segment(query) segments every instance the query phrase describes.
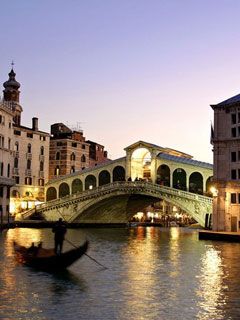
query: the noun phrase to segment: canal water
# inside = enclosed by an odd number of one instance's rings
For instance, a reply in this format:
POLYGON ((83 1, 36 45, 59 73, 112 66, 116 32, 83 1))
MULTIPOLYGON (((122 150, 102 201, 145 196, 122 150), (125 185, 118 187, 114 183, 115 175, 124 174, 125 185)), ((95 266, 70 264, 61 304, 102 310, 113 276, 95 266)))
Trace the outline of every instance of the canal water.
MULTIPOLYGON (((33 270, 18 264, 15 260, 12 248, 12 241, 16 240, 25 245, 30 245, 32 241, 43 241, 44 245, 50 248, 53 244, 53 237, 50 229, 14 229, 2 232, 0 236, 0 319, 13 320, 27 319, 32 320, 74 319, 95 320, 131 320, 210 319, 240 319, 240 244, 232 243, 205 241, 199 241, 197 231, 184 228, 172 228, 168 229, 152 227, 139 227, 135 228, 103 229, 68 229, 67 238, 76 245, 83 242, 86 237, 91 242, 88 254, 109 268, 104 270, 85 255, 71 267, 69 271, 61 274, 50 274, 33 270)), ((64 250, 70 249, 70 245, 65 243, 64 250)))

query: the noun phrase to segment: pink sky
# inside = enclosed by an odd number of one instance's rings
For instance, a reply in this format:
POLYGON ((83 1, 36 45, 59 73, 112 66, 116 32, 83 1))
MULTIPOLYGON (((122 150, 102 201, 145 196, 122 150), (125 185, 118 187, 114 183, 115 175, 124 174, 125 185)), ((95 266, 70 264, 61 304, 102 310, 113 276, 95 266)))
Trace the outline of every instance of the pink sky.
POLYGON ((4 82, 10 69, 11 59, 15 61, 16 78, 21 84, 21 103, 23 107, 23 125, 31 126, 31 117, 38 116, 41 130, 50 131, 51 123, 60 122, 73 126, 80 124, 87 139, 96 141, 104 145, 112 159, 125 155, 123 149, 134 142, 141 140, 176 149, 193 155, 195 159, 212 163, 212 154, 210 141, 210 122, 214 114, 209 105, 219 102, 239 93, 240 79, 240 47, 239 42, 240 22, 239 18, 240 2, 236 0, 169 1, 165 0, 80 1, 70 0, 34 1, 22 0, 6 2, 1 5, 0 34, 1 48, 0 71, 0 82, 4 82))

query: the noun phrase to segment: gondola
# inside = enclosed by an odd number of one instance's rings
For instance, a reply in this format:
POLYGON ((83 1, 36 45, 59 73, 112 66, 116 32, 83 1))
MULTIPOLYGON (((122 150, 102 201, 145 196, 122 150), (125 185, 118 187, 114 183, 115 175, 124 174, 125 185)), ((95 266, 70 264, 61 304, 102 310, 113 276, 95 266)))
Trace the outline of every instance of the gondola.
POLYGON ((22 246, 15 242, 13 244, 16 255, 17 260, 21 263, 30 267, 41 270, 46 271, 52 272, 59 271, 63 270, 67 268, 80 258, 87 251, 88 245, 88 241, 85 241, 84 244, 71 250, 61 253, 63 254, 57 255, 55 254, 54 249, 48 249, 40 247, 41 248, 35 247, 28 247, 22 246))

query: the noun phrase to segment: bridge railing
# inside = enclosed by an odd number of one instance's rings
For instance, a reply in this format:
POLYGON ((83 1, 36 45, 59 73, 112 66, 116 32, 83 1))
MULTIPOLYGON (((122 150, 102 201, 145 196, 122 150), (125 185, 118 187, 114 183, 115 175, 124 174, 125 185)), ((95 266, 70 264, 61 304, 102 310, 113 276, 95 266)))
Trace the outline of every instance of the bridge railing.
POLYGON ((212 198, 192 193, 182 190, 156 184, 148 182, 138 181, 131 182, 133 181, 116 181, 118 182, 113 182, 96 188, 83 191, 76 193, 60 198, 52 200, 36 206, 36 210, 42 210, 50 207, 62 205, 70 201, 74 201, 76 199, 81 200, 85 200, 90 197, 99 196, 102 192, 120 190, 123 188, 131 189, 132 188, 136 191, 142 191, 138 189, 147 190, 153 192, 160 193, 164 193, 171 194, 175 196, 179 196, 191 200, 202 202, 209 204, 212 204, 212 198))

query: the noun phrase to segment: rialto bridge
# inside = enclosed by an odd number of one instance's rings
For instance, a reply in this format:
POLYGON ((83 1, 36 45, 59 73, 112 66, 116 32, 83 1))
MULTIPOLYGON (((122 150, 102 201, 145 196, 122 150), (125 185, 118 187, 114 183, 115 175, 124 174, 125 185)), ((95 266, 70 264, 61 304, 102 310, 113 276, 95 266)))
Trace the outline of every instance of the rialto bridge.
MULTIPOLYGON (((62 216, 67 222, 92 223, 126 223, 135 213, 152 204, 162 199, 171 204, 179 207, 191 216, 202 225, 204 225, 206 216, 212 213, 212 200, 209 196, 212 176, 212 165, 191 159, 193 157, 183 152, 140 141, 125 148, 126 156, 91 168, 86 169, 49 181, 45 187, 45 196, 46 202, 36 207, 36 212, 41 213, 46 220, 55 220, 62 216)), ((32 212, 24 214, 26 219, 32 212)))

